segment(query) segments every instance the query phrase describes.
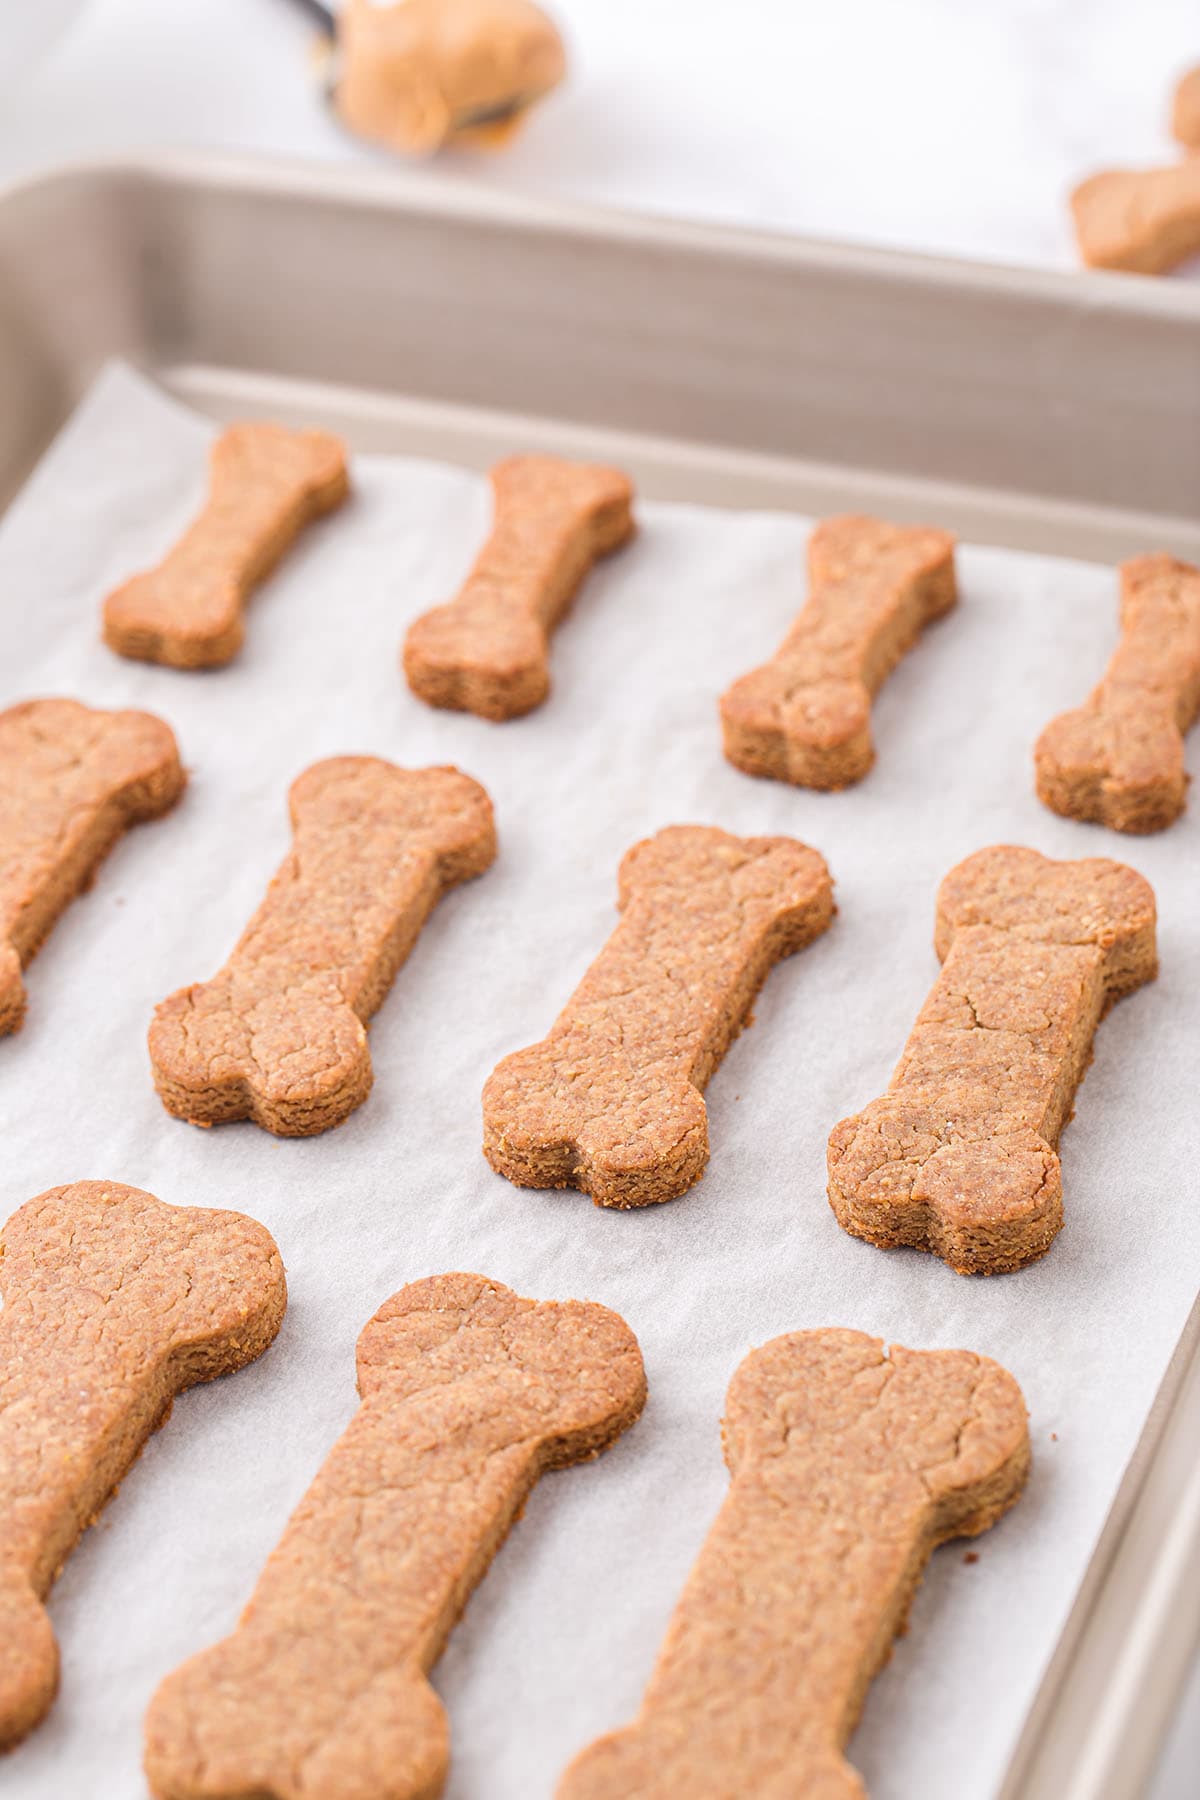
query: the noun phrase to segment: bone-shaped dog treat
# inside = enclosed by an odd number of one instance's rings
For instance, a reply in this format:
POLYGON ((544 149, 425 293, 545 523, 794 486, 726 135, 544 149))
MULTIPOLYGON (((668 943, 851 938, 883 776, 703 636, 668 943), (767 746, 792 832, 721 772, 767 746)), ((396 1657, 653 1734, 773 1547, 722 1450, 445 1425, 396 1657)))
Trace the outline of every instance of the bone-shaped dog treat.
POLYGON ((1071 201, 1078 247, 1086 266, 1158 275, 1200 252, 1200 159, 1191 156, 1174 165, 1150 169, 1101 171, 1075 188, 1071 201))
POLYGON ((479 1275, 452 1274, 413 1283, 384 1304, 358 1338, 360 1408, 293 1515, 234 1634, 182 1666, 159 1688, 146 1720, 146 1773, 159 1800, 301 1800, 334 1794, 357 1800, 431 1800, 442 1792, 449 1759, 446 1714, 425 1677, 542 1471, 596 1456, 639 1416, 647 1389, 637 1341, 619 1316, 596 1304, 532 1302, 479 1275))
POLYGON ((720 700, 725 756, 743 771, 817 789, 839 789, 864 777, 875 759, 870 728, 871 701, 885 679, 928 623, 949 611, 957 600, 953 535, 936 529, 899 527, 866 517, 846 516, 823 521, 811 534, 809 549, 810 595, 775 657, 737 681, 720 700))
POLYGON ((202 1126, 246 1117, 280 1136, 308 1136, 337 1125, 367 1098, 373 1080, 365 1023, 382 1002, 429 914, 445 892, 489 867, 496 849, 492 807, 483 787, 453 767, 406 771, 378 758, 348 755, 313 765, 294 782, 289 795, 294 842, 229 960, 213 979, 178 991, 158 1005, 148 1037, 157 1090, 169 1113, 202 1126))
POLYGON ((0 1517, 0 1748, 16 1743, 46 1714, 58 1684, 58 1652, 43 1601, 80 1533, 91 1523, 183 1389, 245 1366, 263 1352, 278 1330, 287 1299, 284 1272, 275 1244, 265 1229, 238 1213, 166 1206, 145 1191, 90 1180, 46 1192, 18 1209, 0 1235, 0 1517))
POLYGON ((110 594, 104 605, 104 639, 122 656, 185 668, 213 667, 230 662, 243 643, 243 608, 252 591, 269 574, 306 524, 341 504, 349 490, 344 446, 337 438, 319 431, 295 431, 264 422, 232 425, 216 441, 211 452, 209 496, 203 509, 158 567, 134 577, 110 594))
POLYGON ((831 879, 821 855, 789 837, 738 838, 715 828, 678 825, 634 846, 622 861, 619 878, 621 921, 545 1039, 502 1060, 483 1089, 484 1152, 492 1167, 519 1186, 579 1188, 603 1205, 627 1208, 676 1198, 700 1177, 708 1159, 707 1116, 702 1091, 747 1018, 754 999, 774 963, 804 947, 828 927, 834 912, 831 879))
POLYGON ((1200 151, 1200 66, 1195 66, 1186 72, 1178 82, 1173 99, 1171 126, 1173 137, 1190 151, 1200 151))
POLYGON ((1055 862, 1029 849, 997 846, 972 855, 947 875, 938 894, 935 947, 944 961, 885 1095, 834 1128, 828 1147, 829 1200, 844 1229, 883 1248, 906 1245, 931 1251, 961 1273, 989 1274, 1020 1267, 1045 1253, 1062 1224, 1061 1170, 1055 1146, 1088 1063, 1095 1027, 1110 1005, 1156 975, 1155 898, 1149 884, 1131 868, 1108 859, 1055 862))
POLYGON ((634 530, 631 484, 626 476, 613 468, 577 464, 547 456, 521 456, 505 460, 490 471, 495 515, 491 533, 456 599, 420 616, 407 632, 403 667, 411 690, 430 705, 469 711, 497 722, 529 712, 544 700, 549 690, 548 640, 594 562, 626 542, 634 530))
POLYGON ((732 1485, 677 1606, 639 1715, 628 1728, 595 1741, 568 1769, 557 1790, 559 1800, 838 1800, 865 1800, 864 1784, 840 1754, 858 1719, 871 1680, 903 1628, 927 1558, 940 1542, 985 1531, 1017 1500, 1027 1475, 1030 1454, 1024 1402, 1014 1378, 991 1360, 963 1351, 913 1352, 849 1330, 819 1330, 779 1337, 744 1359, 729 1388, 722 1434, 732 1485))
POLYGON ((0 1035, 16 1030, 24 1020, 26 1001, 22 973, 69 902, 89 886, 101 862, 129 825, 161 815, 175 803, 186 782, 171 729, 152 715, 134 711, 102 712, 65 699, 23 702, 0 714, 0 1035))
POLYGON ((1200 714, 1200 570, 1165 555, 1149 555, 1125 563, 1121 570, 1121 639, 1104 676, 1082 707, 1059 716, 1042 733, 1035 751, 1038 797, 1055 812, 1132 833, 1154 832, 1170 825, 1184 809, 1186 784, 1183 735, 1200 714))

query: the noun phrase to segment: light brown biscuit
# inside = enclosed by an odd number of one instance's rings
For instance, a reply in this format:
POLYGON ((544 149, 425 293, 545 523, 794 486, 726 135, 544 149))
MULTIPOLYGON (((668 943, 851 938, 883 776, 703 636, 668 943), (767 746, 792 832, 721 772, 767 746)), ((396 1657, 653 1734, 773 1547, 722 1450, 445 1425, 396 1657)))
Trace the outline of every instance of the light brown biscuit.
POLYGON ((743 771, 817 789, 840 789, 864 777, 875 759, 870 727, 871 702, 886 678, 928 624, 957 604, 953 535, 931 528, 897 526, 864 516, 843 516, 820 522, 808 541, 810 595, 775 657, 732 684, 720 701, 726 759, 743 771))
POLYGON ((411 690, 431 706, 470 711, 497 722, 521 715, 540 705, 549 692, 549 638, 594 562, 626 542, 633 533, 632 485, 617 469, 579 464, 548 456, 518 456, 497 464, 491 472, 495 516, 491 533, 456 599, 421 615, 409 629, 402 657, 411 690))
POLYGON ((1178 82, 1173 96, 1171 131, 1176 140, 1191 151, 1200 151, 1200 64, 1188 70, 1178 82))
POLYGON ((1145 555, 1121 567, 1121 639, 1102 680, 1081 708, 1060 715, 1043 731, 1035 750, 1037 793, 1045 805, 1063 815, 1101 823, 1127 833, 1148 833, 1167 828, 1184 810, 1187 779, 1184 763, 1184 734, 1200 714, 1200 570, 1165 555, 1145 555))
POLYGON ((1100 858, 1059 863, 1028 849, 1003 846, 979 851, 949 872, 938 893, 935 945, 944 966, 920 1013, 885 1095, 834 1128, 828 1147, 828 1198, 841 1226, 884 1249, 904 1245, 931 1251, 960 1273, 990 1274, 1015 1269, 1043 1255, 1062 1225, 1061 1169, 1055 1147, 1091 1057, 1095 1027, 1114 1002, 1156 976, 1155 897, 1147 881, 1125 865, 1100 858))
POLYGON ((0 1748, 15 1744, 45 1716, 58 1686, 58 1650, 43 1602, 74 1544, 116 1489, 151 1433, 165 1422, 177 1393, 242 1367, 260 1355, 278 1331, 286 1303, 285 1275, 275 1243, 262 1227, 238 1213, 166 1206, 148 1193, 118 1184, 86 1181, 48 1191, 26 1203, 10 1218, 0 1238, 0 1626, 0 1748))
POLYGON ((827 928, 835 911, 829 872, 819 853, 788 837, 738 838, 716 828, 676 825, 632 847, 620 864, 618 904, 623 918, 544 1040, 501 1060, 483 1091, 484 1153, 494 1169, 521 1187, 575 1187, 593 1196, 597 1204, 625 1208, 673 1199, 698 1180, 708 1160, 707 1116, 702 1091, 747 1019, 754 999, 774 963, 804 947, 827 928))
POLYGON ((850 1330, 818 1330, 779 1337, 745 1358, 730 1384, 722 1433, 732 1485, 674 1613, 640 1712, 631 1726, 593 1742, 568 1768, 557 1789, 558 1800, 844 1800, 864 1800, 863 1782, 841 1754, 859 1717, 870 1681, 889 1656, 931 1552, 940 1542, 989 1529, 1018 1498, 1028 1473, 1030 1450, 1024 1401, 1014 1379, 992 1360, 964 1351, 910 1351, 850 1330))
POLYGON ((1078 186, 1070 197, 1077 241, 1083 263, 1091 267, 1154 274, 1163 273, 1200 252, 1200 159, 1191 157, 1171 166, 1136 170, 1114 170, 1097 173, 1078 186))
POLYGON ((380 1005, 434 906, 446 891, 487 869, 497 848, 490 800, 480 785, 451 766, 408 771, 371 756, 345 756, 314 764, 293 783, 289 798, 294 842, 229 960, 213 979, 179 990, 157 1006, 148 1039, 156 1087, 169 1113, 200 1126, 247 1118, 279 1136, 309 1136, 339 1124, 367 1098, 373 1079, 365 1023, 380 1005))
POLYGON ((107 596, 103 613, 104 641, 122 656, 188 669, 219 666, 232 660, 244 640, 243 608, 250 595, 276 565, 306 524, 338 506, 349 492, 345 448, 338 438, 319 431, 297 431, 264 422, 232 425, 216 440, 211 451, 209 496, 203 509, 158 567, 133 577, 107 596))
POLYGON ((426 1676, 542 1472, 596 1456, 638 1417, 646 1395, 644 1371, 636 1340, 619 1316, 596 1304, 534 1303, 479 1275, 452 1274, 413 1283, 385 1302, 359 1337, 357 1361, 361 1407, 295 1511, 233 1635, 187 1662, 161 1685, 147 1715, 145 1768, 157 1800, 288 1800, 335 1795, 358 1800, 430 1800, 442 1792, 449 1762, 448 1721, 426 1676))
POLYGON ((356 133, 410 155, 429 155, 449 144, 488 144, 504 142, 531 107, 563 79, 566 67, 563 41, 552 21, 530 0, 405 0, 405 4, 382 7, 369 0, 346 0, 338 15, 338 71, 332 98, 343 123, 356 133))
POLYGON ((0 1035, 19 1029, 26 1012, 23 972, 68 904, 91 884, 97 868, 128 826, 163 815, 181 795, 186 780, 172 731, 155 716, 136 711, 99 712, 67 698, 23 702, 0 713, 0 1035))

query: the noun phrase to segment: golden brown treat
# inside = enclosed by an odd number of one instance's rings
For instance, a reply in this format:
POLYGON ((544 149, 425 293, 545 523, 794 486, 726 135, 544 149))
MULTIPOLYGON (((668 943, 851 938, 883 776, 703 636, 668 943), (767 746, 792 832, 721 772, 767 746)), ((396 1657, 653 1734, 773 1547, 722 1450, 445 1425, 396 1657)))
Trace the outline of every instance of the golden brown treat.
POLYGON ((1102 680, 1081 708, 1060 715, 1045 728, 1035 749, 1037 792, 1043 803, 1057 813, 1132 833, 1148 833, 1167 828, 1184 810, 1187 780, 1184 762, 1184 734, 1200 714, 1200 570, 1165 555, 1147 555, 1125 563, 1121 569, 1121 639, 1102 680))
POLYGON ((1163 273, 1200 252, 1200 159, 1188 158, 1173 166, 1150 169, 1105 171, 1092 176, 1075 189, 1071 198, 1078 247, 1083 262, 1090 267, 1154 274, 1163 273))
POLYGON ((43 1718, 58 1687, 58 1651, 43 1601, 76 1541, 123 1479, 147 1439, 166 1420, 177 1393, 253 1362, 274 1339, 287 1304, 284 1271, 275 1243, 263 1228, 239 1213, 167 1206, 146 1192, 116 1184, 86 1181, 48 1191, 24 1204, 9 1220, 0 1237, 0 1634, 0 1747, 12 1746, 43 1718))
POLYGON ((140 711, 96 711, 70 699, 49 699, 24 702, 0 713, 0 1035, 19 1029, 25 1016, 26 994, 21 975, 70 901, 89 887, 101 862, 129 826, 165 814, 182 793, 186 779, 172 732, 161 720, 140 711))
POLYGON ((636 1721, 596 1741, 570 1765, 556 1791, 563 1800, 865 1800, 863 1782, 841 1755, 860 1714, 870 1680, 889 1657, 932 1549, 950 1538, 976 1535, 992 1526, 1020 1495, 1031 1460, 1025 1406, 1016 1381, 994 1361, 965 1351, 910 1351, 850 1330, 819 1330, 780 1336, 744 1359, 730 1386, 722 1429, 730 1490, 681 1596, 636 1721))
POLYGON ((458 597, 420 616, 409 629, 403 652, 404 671, 412 691, 432 706, 470 711, 497 722, 526 713, 542 703, 549 691, 548 640, 595 560, 626 542, 634 530, 631 483, 620 471, 544 456, 510 457, 493 468, 494 525, 458 597))
POLYGON ((1154 893, 1144 878, 1123 864, 1103 859, 1057 862, 1028 849, 1002 846, 979 851, 951 870, 938 891, 935 945, 944 966, 920 1013, 885 1096, 834 1128, 828 1147, 829 1201, 843 1229, 884 1248, 905 1245, 933 1252, 959 1273, 991 1274, 1018 1268, 1043 1255, 1062 1225, 1061 1168, 1055 1148, 1089 1061, 1096 1025, 1112 1004, 1157 974, 1154 893))
POLYGON ((743 771, 817 789, 840 789, 864 777, 875 759, 870 728, 871 701, 885 679, 927 624, 952 609, 957 599, 953 535, 936 529, 900 527, 857 515, 823 520, 808 541, 810 596, 773 659, 733 683, 720 704, 726 758, 743 771))
POLYGON ((1200 64, 1185 73, 1177 85, 1173 99, 1171 126, 1172 133, 1176 140, 1191 151, 1200 151, 1200 64))
POLYGON ((339 505, 349 492, 344 446, 339 439, 323 432, 290 430, 274 424, 249 423, 230 426, 212 445, 209 494, 205 507, 157 568, 133 577, 109 595, 104 606, 103 633, 106 644, 123 656, 188 669, 216 666, 230 662, 244 641, 243 608, 252 591, 269 574, 306 524, 339 505))
POLYGON ((316 763, 293 783, 289 797, 294 843, 228 962, 212 980, 181 989, 157 1006, 148 1039, 157 1090, 169 1113, 202 1126, 246 1117, 279 1136, 306 1136, 339 1124, 367 1098, 373 1079, 365 1023, 380 1005, 434 906, 446 891, 485 870, 494 859, 496 845, 491 803, 480 785, 450 766, 406 771, 378 758, 347 756, 316 763))
POLYGON ((673 1199, 699 1180, 708 1159, 707 1115, 701 1092, 748 1018, 751 1005, 774 963, 807 945, 827 928, 835 912, 829 871, 819 853, 787 837, 738 838, 716 828, 676 825, 631 848, 619 871, 620 922, 545 1039, 500 1061, 483 1091, 484 1153, 493 1168, 519 1186, 580 1188, 602 1205, 627 1208, 673 1199))
POLYGON ((479 1275, 451 1274, 413 1283, 388 1300, 360 1334, 357 1358, 361 1407, 293 1515, 233 1635, 183 1665, 160 1686, 147 1715, 145 1771, 157 1800, 286 1800, 335 1795, 358 1800, 431 1800, 443 1790, 449 1759, 447 1717, 426 1676, 542 1472, 597 1456, 638 1417, 646 1396, 645 1375, 636 1339, 619 1317, 602 1306, 577 1302, 537 1304, 479 1275))
POLYGON ((453 142, 500 142, 506 138, 534 104, 562 81, 566 66, 563 42, 551 19, 530 0, 403 0, 403 4, 379 5, 370 0, 346 0, 339 21, 339 67, 333 102, 344 124, 358 134, 406 154, 428 155, 453 142))

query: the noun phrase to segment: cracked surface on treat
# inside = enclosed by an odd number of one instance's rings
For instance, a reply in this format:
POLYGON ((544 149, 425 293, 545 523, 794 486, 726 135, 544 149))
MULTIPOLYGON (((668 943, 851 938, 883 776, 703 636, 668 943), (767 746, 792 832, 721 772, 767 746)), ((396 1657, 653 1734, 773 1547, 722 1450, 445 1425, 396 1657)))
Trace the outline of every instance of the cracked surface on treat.
POLYGON ((774 963, 807 945, 827 928, 834 914, 831 879, 820 854, 788 837, 739 838, 712 827, 675 825, 634 846, 622 861, 619 882, 621 921, 545 1039, 502 1060, 483 1089, 484 1151, 493 1168, 520 1186, 580 1188, 602 1205, 632 1207, 675 1198, 700 1178, 708 1158, 707 1114, 701 1092, 747 1019, 754 999, 774 963))
POLYGON ((1168 167, 1101 171, 1077 186, 1071 197, 1077 243, 1082 261, 1090 267, 1154 274, 1164 273, 1200 252, 1200 158, 1190 157, 1168 167))
POLYGON ((38 1723, 51 1704, 58 1682, 58 1651, 43 1601, 80 1534, 95 1518, 182 1390, 242 1367, 262 1353, 278 1331, 286 1303, 284 1271, 275 1243, 263 1228, 239 1213, 167 1206, 146 1192, 116 1184, 86 1181, 46 1192, 18 1209, 0 1235, 0 1609, 0 1748, 14 1744, 38 1723))
POLYGON ((637 1418, 645 1401, 645 1375, 636 1339, 619 1317, 601 1305, 528 1301, 480 1275, 450 1274, 410 1284, 384 1304, 360 1335, 357 1360, 362 1405, 290 1520, 233 1635, 185 1664, 160 1687, 146 1719, 146 1771, 157 1800, 297 1800, 334 1793, 360 1800, 428 1800, 442 1792, 450 1755, 444 1710, 425 1677, 542 1472, 596 1456, 637 1418))
POLYGON ((230 662, 244 642, 243 606, 307 524, 340 505, 349 492, 345 450, 339 439, 320 431, 294 431, 268 422, 230 425, 215 442, 211 451, 209 495, 203 509, 158 566, 127 581, 107 596, 103 616, 104 641, 122 656, 185 668, 213 667, 230 662))
POLYGON ((19 1029, 25 1016, 26 994, 21 975, 68 904, 91 884, 98 867, 127 828, 165 813, 181 795, 186 779, 172 732, 161 720, 140 711, 95 711, 71 699, 48 699, 23 702, 0 713, 0 1035, 19 1029))
POLYGON ((1019 1498, 1031 1460, 1026 1414, 1019 1387, 1000 1365, 967 1351, 910 1351, 851 1330, 798 1332, 775 1339, 743 1360, 729 1388, 722 1434, 732 1486, 683 1590, 636 1720, 590 1745, 567 1769, 557 1789, 558 1800, 744 1800, 856 1800, 866 1795, 861 1780, 842 1756, 874 1675, 889 1657, 928 1558, 938 1543, 987 1530, 1019 1498))
POLYGON ((1083 706, 1058 716, 1041 734, 1035 753, 1038 796, 1054 812, 1131 833, 1147 833, 1167 828, 1184 810, 1187 782, 1184 758, 1184 735, 1200 714, 1200 569, 1161 553, 1131 560, 1121 567, 1121 638, 1102 679, 1083 706))
POLYGON ((952 870, 939 888, 935 945, 945 963, 916 1023, 885 1095, 834 1128, 828 1147, 829 1200, 839 1222, 849 1232, 882 1247, 910 1246, 931 1251, 960 1273, 990 1274, 1018 1268, 1044 1254, 1063 1223, 1061 1172, 1056 1146, 1091 1055, 1095 1027, 1110 1005, 1157 974, 1153 889, 1134 869, 1102 858, 1058 863, 1029 849, 1005 846, 979 851, 952 870))
POLYGON ((402 659, 410 689, 432 706, 471 711, 497 722, 526 713, 542 703, 549 691, 549 638, 594 562, 626 542, 634 532, 631 482, 618 469, 574 463, 550 456, 520 456, 503 461, 490 471, 495 513, 491 532, 457 598, 420 616, 408 630, 402 659))
POLYGON ((937 529, 894 526, 862 515, 823 520, 812 532, 808 546, 810 595, 775 657, 735 682, 720 700, 726 758, 745 772, 820 789, 839 789, 864 777, 875 759, 870 727, 871 702, 886 678, 927 624, 948 612, 957 601, 953 535, 937 529))
POLYGON ((289 794, 294 843, 228 962, 212 980, 180 990, 158 1005, 148 1037, 156 1087, 169 1113, 199 1125, 246 1118, 279 1135, 305 1136, 336 1126, 367 1098, 373 1078, 365 1023, 380 1005, 433 907, 446 891, 485 870, 495 857, 496 843, 491 803, 481 785, 451 766, 406 771, 375 757, 338 757, 313 765, 296 780, 289 794))

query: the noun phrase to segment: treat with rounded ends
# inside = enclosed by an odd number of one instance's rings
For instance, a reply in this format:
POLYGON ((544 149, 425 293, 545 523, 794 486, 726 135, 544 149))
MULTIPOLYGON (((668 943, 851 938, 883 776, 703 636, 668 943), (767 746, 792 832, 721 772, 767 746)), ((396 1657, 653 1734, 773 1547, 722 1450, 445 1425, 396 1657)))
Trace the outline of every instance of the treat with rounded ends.
POLYGON ((1104 676, 1082 707, 1059 716, 1043 731, 1035 751, 1038 796, 1054 812, 1131 833, 1148 833, 1167 828, 1184 810, 1187 779, 1184 762, 1184 734, 1200 714, 1200 570, 1166 555, 1145 555, 1121 567, 1121 639, 1104 676))
POLYGON ((779 1336, 744 1359, 729 1388, 722 1434, 732 1485, 678 1604, 638 1717, 629 1727, 597 1740, 570 1765, 557 1789, 558 1800, 818 1800, 865 1800, 864 1784, 842 1755, 874 1675, 890 1655, 931 1552, 944 1540, 983 1533, 1019 1498, 1031 1454, 1024 1401, 1013 1377, 992 1360, 964 1351, 910 1351, 854 1331, 830 1329, 779 1336))
POLYGON ((94 1180, 47 1191, 18 1209, 0 1235, 0 1622, 0 1748, 14 1744, 42 1719, 58 1685, 58 1651, 43 1601, 80 1534, 97 1517, 152 1433, 166 1420, 175 1396, 193 1385, 239 1369, 259 1356, 275 1337, 287 1303, 284 1271, 276 1246, 265 1229, 239 1213, 167 1206, 141 1190, 94 1180))
POLYGON ((405 154, 428 155, 453 142, 501 143, 535 104, 563 80, 566 66, 563 42, 551 19, 530 0, 396 0, 390 5, 371 0, 346 0, 338 22, 339 66, 333 91, 336 112, 350 130, 405 154))
POLYGON ((180 797, 186 782, 173 733, 161 720, 140 711, 95 711, 71 699, 24 701, 0 713, 0 1036, 21 1027, 27 1005, 22 973, 69 902, 89 886, 100 863, 129 826, 164 814, 180 797))
POLYGON ((1173 99, 1171 126, 1173 137, 1190 151, 1200 151, 1200 64, 1188 70, 1178 82, 1173 99))
POLYGON ((495 1170, 522 1187, 579 1187, 599 1204, 623 1209, 673 1199, 699 1180, 708 1159, 707 1113, 701 1093, 748 1017, 752 1002, 774 964, 808 944, 828 927, 835 912, 829 871, 819 853, 788 837, 739 838, 712 827, 675 825, 634 846, 622 860, 619 877, 620 922, 545 1039, 500 1061, 483 1091, 484 1153, 495 1170))
POLYGON ((637 1340, 617 1315, 593 1303, 534 1303, 479 1275, 450 1274, 410 1284, 383 1305, 358 1338, 360 1408, 293 1515, 233 1635, 184 1664, 158 1690, 146 1719, 146 1773, 157 1800, 296 1800, 335 1794, 359 1800, 431 1800, 442 1792, 449 1761, 447 1717, 426 1676, 542 1472, 597 1456, 639 1416, 647 1389, 637 1340))
POLYGON ((495 510, 492 531, 456 599, 421 615, 408 630, 402 659, 410 689, 432 706, 471 711, 496 722, 525 714, 543 702, 549 691, 548 640, 595 560, 625 543, 634 532, 631 483, 620 471, 546 456, 520 456, 503 461, 490 471, 495 510))
POLYGON ((884 680, 928 624, 955 607, 957 596, 953 534, 931 528, 898 526, 860 515, 823 520, 812 532, 808 550, 810 595, 782 645, 771 660, 738 680, 723 696, 720 705, 726 758, 743 771, 817 789, 840 789, 864 777, 875 759, 870 727, 871 702, 884 680))
POLYGON ((252 592, 272 570, 306 524, 338 506, 349 492, 345 450, 341 440, 320 431, 296 431, 265 422, 229 426, 214 443, 210 456, 210 492, 204 508, 157 568, 133 577, 109 595, 103 607, 104 641, 122 656, 188 669, 217 666, 230 662, 244 642, 243 607, 252 592))
POLYGON ((1172 166, 1137 170, 1110 170, 1093 175, 1074 190, 1071 201, 1078 247, 1083 262, 1091 267, 1159 275, 1200 253, 1200 159, 1192 157, 1172 166))
POLYGON ((314 764, 294 782, 289 794, 294 843, 228 962, 213 979, 178 991, 157 1006, 148 1037, 157 1091, 169 1113, 201 1126, 246 1118, 281 1136, 306 1136, 338 1125, 367 1098, 373 1079, 365 1023, 382 1002, 429 914, 445 892, 489 867, 496 849, 492 807, 483 787, 451 766, 408 771, 372 756, 345 756, 314 764))
POLYGON ((935 948, 944 961, 884 1097, 835 1127, 828 1145, 829 1200, 842 1228, 881 1247, 909 1246, 930 1251, 960 1273, 990 1274, 1019 1268, 1044 1254, 1062 1225, 1061 1168, 1055 1148, 1089 1061, 1096 1024, 1114 1002, 1156 976, 1155 895, 1143 877, 1123 864, 1103 859, 1057 862, 1029 849, 1004 846, 978 851, 947 874, 938 893, 935 948))

